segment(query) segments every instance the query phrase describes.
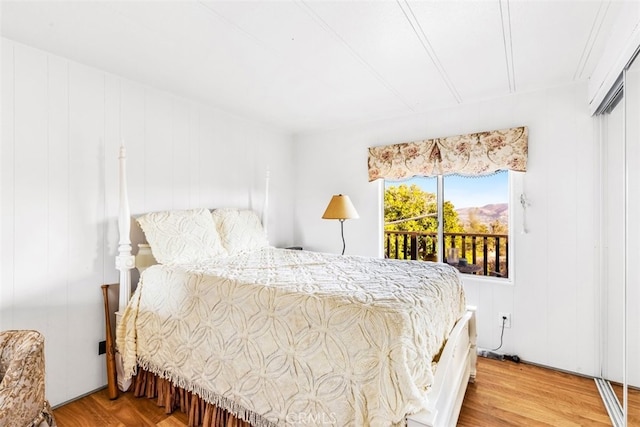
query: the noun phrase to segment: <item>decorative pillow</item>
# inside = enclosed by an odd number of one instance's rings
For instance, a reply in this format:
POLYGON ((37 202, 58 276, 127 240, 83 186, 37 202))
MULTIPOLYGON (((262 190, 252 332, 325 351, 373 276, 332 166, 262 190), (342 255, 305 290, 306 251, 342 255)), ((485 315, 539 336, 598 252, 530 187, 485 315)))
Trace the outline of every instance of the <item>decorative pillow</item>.
POLYGON ((137 220, 145 234, 147 240, 151 247, 153 255, 160 264, 176 264, 193 263, 207 261, 217 257, 227 255, 217 232, 216 226, 208 209, 202 208, 200 209, 165 211, 149 213, 137 218, 137 220))
POLYGON ((250 251, 269 246, 266 234, 259 218, 255 211, 230 208, 223 209, 217 209, 212 212, 212 216, 215 223, 223 245, 229 254, 233 254, 250 251))

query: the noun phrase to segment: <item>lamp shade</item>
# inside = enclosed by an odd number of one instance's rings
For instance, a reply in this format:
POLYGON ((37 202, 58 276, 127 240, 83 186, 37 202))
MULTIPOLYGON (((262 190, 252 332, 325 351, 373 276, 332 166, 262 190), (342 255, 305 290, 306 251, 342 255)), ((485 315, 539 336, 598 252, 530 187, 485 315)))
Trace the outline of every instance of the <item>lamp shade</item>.
POLYGON ((359 218, 359 216, 349 197, 345 195, 340 194, 338 195, 334 195, 330 201, 322 217, 324 219, 337 219, 341 220, 350 219, 354 219, 359 218))

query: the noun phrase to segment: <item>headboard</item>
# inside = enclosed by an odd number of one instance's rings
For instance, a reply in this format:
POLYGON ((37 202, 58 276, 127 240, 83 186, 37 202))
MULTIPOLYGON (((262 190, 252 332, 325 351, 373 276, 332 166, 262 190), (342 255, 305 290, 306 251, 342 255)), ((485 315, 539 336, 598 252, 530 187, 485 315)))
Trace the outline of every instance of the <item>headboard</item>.
POLYGON ((144 233, 142 229, 136 219, 141 215, 131 215, 131 222, 130 235, 131 243, 133 250, 137 255, 137 249, 139 244, 147 243, 144 233))
MULTIPOLYGON (((135 257, 132 253, 132 246, 137 254, 139 243, 146 243, 143 231, 133 216, 131 216, 128 198, 126 172, 126 149, 123 143, 119 150, 119 210, 118 221, 119 239, 118 254, 116 257, 116 267, 120 272, 119 302, 118 309, 119 313, 123 312, 131 296, 132 271, 135 267, 135 257)), ((262 222, 265 235, 267 232, 269 185, 270 175, 267 168, 265 183, 265 196, 262 213, 262 222)))

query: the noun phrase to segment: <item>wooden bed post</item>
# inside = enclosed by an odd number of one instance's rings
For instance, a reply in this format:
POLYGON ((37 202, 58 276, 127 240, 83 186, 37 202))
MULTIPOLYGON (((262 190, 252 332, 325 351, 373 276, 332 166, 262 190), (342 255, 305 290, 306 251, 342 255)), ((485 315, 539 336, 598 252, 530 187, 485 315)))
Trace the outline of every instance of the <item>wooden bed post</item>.
POLYGON ((116 259, 116 268, 120 270, 119 307, 119 313, 122 314, 131 296, 131 275, 130 271, 135 265, 135 258, 131 253, 130 230, 130 212, 128 200, 126 177, 126 149, 123 142, 120 148, 119 153, 119 194, 120 198, 119 205, 119 216, 118 220, 119 230, 119 253, 116 259))
POLYGON ((115 348, 113 341, 113 332, 111 322, 111 312, 109 302, 108 290, 109 285, 104 283, 101 287, 103 292, 103 299, 105 315, 106 343, 106 361, 107 377, 108 395, 111 400, 118 398, 118 393, 115 348))

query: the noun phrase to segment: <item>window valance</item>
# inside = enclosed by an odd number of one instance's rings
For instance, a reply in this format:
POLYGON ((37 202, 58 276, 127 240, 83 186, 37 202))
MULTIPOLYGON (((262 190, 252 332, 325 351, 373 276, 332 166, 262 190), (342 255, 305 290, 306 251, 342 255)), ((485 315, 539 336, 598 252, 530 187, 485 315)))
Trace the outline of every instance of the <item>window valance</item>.
POLYGON ((430 176, 454 174, 471 175, 486 175, 501 170, 526 171, 528 150, 528 128, 523 126, 514 128, 418 141, 369 148, 368 166, 369 182, 380 178, 397 180, 417 176, 430 176))

